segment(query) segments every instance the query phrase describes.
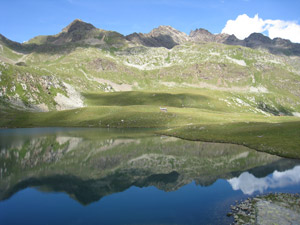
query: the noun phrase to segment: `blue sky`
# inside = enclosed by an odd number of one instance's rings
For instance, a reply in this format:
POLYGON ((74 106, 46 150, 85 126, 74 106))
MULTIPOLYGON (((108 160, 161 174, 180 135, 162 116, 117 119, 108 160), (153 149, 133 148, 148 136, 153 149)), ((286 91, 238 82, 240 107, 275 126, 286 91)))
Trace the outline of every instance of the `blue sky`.
POLYGON ((207 29, 213 33, 220 33, 225 26, 228 20, 235 20, 239 15, 246 14, 251 18, 258 14, 260 19, 269 20, 293 21, 298 24, 300 20, 300 0, 217 0, 213 1, 205 0, 124 0, 47 0, 0 0, 1 9, 0 18, 0 33, 12 40, 22 42, 41 34, 55 34, 60 32, 62 28, 66 26, 72 21, 77 18, 81 19, 94 25, 99 28, 110 30, 114 30, 126 35, 135 32, 140 32, 147 33, 152 29, 161 25, 170 25, 175 28, 188 34, 192 30, 199 28, 203 28, 207 29))

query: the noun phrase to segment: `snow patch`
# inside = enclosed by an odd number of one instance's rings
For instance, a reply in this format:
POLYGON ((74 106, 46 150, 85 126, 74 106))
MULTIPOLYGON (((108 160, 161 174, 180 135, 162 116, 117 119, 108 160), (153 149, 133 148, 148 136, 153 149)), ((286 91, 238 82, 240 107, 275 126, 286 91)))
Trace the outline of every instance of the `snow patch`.
POLYGON ((176 84, 175 82, 159 82, 165 86, 169 87, 173 87, 177 85, 176 84))
POLYGON ((48 106, 44 103, 40 103, 42 104, 34 105, 33 107, 36 111, 43 112, 48 112, 49 110, 48 106))
POLYGON ((232 62, 241 66, 246 66, 246 64, 244 60, 242 60, 234 59, 226 55, 226 58, 232 62))
MULTIPOLYGON (((109 85, 116 91, 131 91, 133 86, 134 85, 126 84, 119 84, 112 82, 112 81, 100 78, 94 78, 95 81, 101 84, 105 83, 105 84, 109 85)), ((137 83, 134 84, 137 85, 137 83)))
POLYGON ((232 98, 232 99, 237 106, 246 106, 250 107, 250 105, 239 98, 232 98))
POLYGON ((275 64, 282 64, 282 63, 276 60, 268 60, 268 62, 275 64))
POLYGON ((298 112, 293 112, 293 114, 292 112, 293 116, 298 117, 300 117, 300 113, 298 112))
POLYGON ((74 87, 66 83, 63 83, 66 88, 67 94, 70 97, 67 97, 63 95, 60 93, 57 94, 54 99, 55 100, 57 104, 56 109, 59 110, 63 110, 79 108, 85 107, 83 102, 82 97, 78 91, 76 91, 74 87))
MULTIPOLYGON (((131 91, 133 85, 125 84, 119 84, 112 82, 112 81, 100 78, 89 77, 82 69, 79 70, 83 73, 87 80, 92 81, 98 82, 98 83, 102 84, 104 83, 110 86, 116 91, 131 91)), ((134 86, 138 86, 138 85, 136 82, 134 86)))
POLYGON ((220 56, 220 53, 216 52, 211 52, 208 54, 215 56, 220 56))
POLYGON ((255 77, 252 73, 251 77, 252 79, 252 83, 255 84, 255 77))
POLYGON ((250 92, 255 93, 269 93, 269 91, 267 90, 268 89, 262 86, 257 86, 259 87, 250 87, 250 92))

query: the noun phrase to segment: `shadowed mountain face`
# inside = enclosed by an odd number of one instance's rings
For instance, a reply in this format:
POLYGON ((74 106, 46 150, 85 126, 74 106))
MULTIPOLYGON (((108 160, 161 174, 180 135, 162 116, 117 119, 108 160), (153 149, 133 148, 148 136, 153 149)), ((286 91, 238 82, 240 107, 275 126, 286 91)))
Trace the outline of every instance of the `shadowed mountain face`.
POLYGON ((298 161, 282 159, 278 157, 254 151, 245 147, 227 144, 220 144, 184 141, 176 138, 165 138, 149 136, 145 133, 130 131, 122 132, 118 130, 108 132, 100 129, 27 129, 23 130, 16 130, 9 133, 1 133, 0 164, 1 177, 0 188, 0 199, 7 199, 19 191, 28 187, 36 187, 42 191, 64 192, 84 205, 98 200, 107 195, 124 191, 132 186, 143 187, 153 186, 165 191, 173 191, 193 181, 202 186, 208 186, 212 184, 219 178, 228 179, 239 176, 243 171, 249 171, 257 177, 263 177, 276 170, 282 171, 291 168, 298 163, 298 161))
POLYGON ((96 29, 92 24, 86 23, 80 20, 76 20, 72 22, 72 23, 62 30, 62 32, 56 36, 48 36, 46 40, 47 43, 59 44, 63 44, 67 42, 77 42, 89 38, 89 34, 91 34, 93 30, 97 30, 96 29))
POLYGON ((191 31, 189 36, 191 41, 198 42, 211 42, 224 43, 224 41, 226 41, 229 36, 228 34, 219 34, 215 35, 211 33, 207 30, 201 28, 199 29, 194 30, 196 31, 191 31))
POLYGON ((95 29, 96 29, 92 24, 88 23, 86 23, 78 19, 75 20, 70 24, 62 30, 62 32, 71 33, 75 31, 80 31, 84 32, 89 31, 95 29))
POLYGON ((45 45, 60 46, 68 44, 75 44, 78 46, 82 46, 89 45, 93 46, 98 45, 104 48, 108 46, 123 46, 126 41, 124 36, 116 32, 112 31, 106 31, 95 27, 91 24, 78 19, 76 19, 70 24, 66 27, 62 29, 61 33, 54 35, 42 36, 38 36, 31 39, 23 45, 25 46, 35 44, 37 49, 38 46, 45 45))
POLYGON ((184 33, 177 30, 169 26, 160 26, 160 27, 153 29, 150 33, 146 34, 138 33, 134 33, 127 36, 126 37, 127 40, 134 43, 143 45, 149 47, 164 47, 170 49, 177 45, 181 44, 188 41, 189 37, 184 33))
POLYGON ((240 40, 236 38, 232 37, 229 39, 224 41, 223 43, 233 45, 239 45, 251 48, 259 48, 266 49, 271 53, 276 54, 295 55, 299 56, 300 54, 300 44, 293 43, 288 40, 279 38, 270 39, 270 38, 260 33, 253 33, 248 37, 243 40, 240 40))
POLYGON ((255 49, 260 48, 268 50, 271 53, 276 54, 293 55, 300 56, 300 44, 290 42, 289 40, 278 38, 271 39, 268 37, 260 33, 253 33, 248 37, 243 40, 238 39, 234 35, 220 34, 215 35, 204 29, 198 29, 194 31, 191 31, 190 36, 190 40, 194 42, 212 42, 221 43, 229 45, 238 45, 247 47, 255 49))
MULTIPOLYGON (((104 105, 119 106, 147 105, 156 106, 187 108, 206 109, 218 112, 235 112, 296 116, 300 115, 300 106, 298 101, 300 94, 300 60, 296 57, 271 54, 260 48, 267 48, 274 53, 291 55, 298 54, 299 45, 282 39, 276 39, 272 40, 260 34, 253 34, 244 40, 237 39, 234 35, 218 34, 211 34, 208 30, 200 29, 191 32, 189 36, 169 26, 161 26, 146 34, 136 33, 126 36, 116 32, 99 29, 88 23, 79 20, 75 20, 58 34, 45 36, 38 36, 23 44, 14 42, 0 35, 0 102, 1 126, 9 127, 18 119, 8 113, 21 110, 41 112, 80 108, 94 106, 102 110, 104 105), (180 91, 180 95, 161 93, 171 91, 175 93, 180 91), (247 48, 233 45, 246 46, 259 49, 255 50, 247 48), (109 91, 112 95, 101 95, 109 91), (206 96, 205 104, 202 96, 206 96), (122 92, 122 94, 112 93, 113 92, 122 92), (150 91, 155 93, 141 93, 150 91)), ((107 126, 95 121, 99 116, 103 118, 106 113, 95 113, 93 118, 89 122, 95 123, 99 126, 107 126)), ((71 123, 79 119, 86 116, 80 113, 71 123)), ((82 120, 80 126, 89 126, 92 124, 84 124, 82 120)), ((23 123, 32 119, 21 119, 23 123)), ((115 116, 104 117, 110 120, 115 116)), ((17 125, 30 126, 25 123, 17 125)), ((48 123, 49 118, 42 121, 48 123)), ((180 124, 173 122, 176 127, 180 124)), ((148 123, 152 126, 156 123, 148 123)))
POLYGON ((293 43, 288 40, 279 38, 271 39, 259 33, 254 33, 242 41, 238 39, 233 35, 223 34, 213 34, 202 28, 191 31, 189 37, 188 35, 169 26, 160 26, 147 33, 135 33, 125 36, 117 32, 111 31, 106 31, 95 27, 91 24, 78 19, 76 19, 66 27, 59 34, 53 35, 35 37, 23 44, 11 41, 0 34, 0 41, 15 50, 24 52, 33 51, 50 51, 49 45, 55 49, 55 46, 59 45, 59 46, 68 44, 87 45, 98 45, 105 49, 111 47, 124 47, 127 45, 140 45, 148 47, 164 47, 168 49, 171 49, 176 46, 188 42, 212 42, 221 43, 229 45, 239 45, 251 48, 261 48, 270 51, 270 53, 277 54, 293 55, 300 56, 300 44, 293 43))

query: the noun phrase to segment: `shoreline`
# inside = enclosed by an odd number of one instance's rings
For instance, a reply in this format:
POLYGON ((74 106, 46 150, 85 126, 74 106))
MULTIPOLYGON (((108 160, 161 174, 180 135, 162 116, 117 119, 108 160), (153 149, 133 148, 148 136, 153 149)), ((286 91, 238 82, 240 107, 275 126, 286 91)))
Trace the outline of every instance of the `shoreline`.
POLYGON ((297 157, 290 157, 285 155, 281 155, 274 153, 269 152, 262 150, 254 148, 248 145, 234 142, 229 142, 217 140, 213 140, 197 139, 187 138, 180 136, 170 134, 162 133, 157 133, 155 134, 163 135, 171 137, 179 138, 183 140, 191 141, 195 141, 211 143, 229 144, 235 144, 233 145, 243 146, 248 148, 259 152, 263 152, 268 154, 273 155, 284 158, 289 159, 291 159, 300 160, 300 155, 297 159, 297 157))
MULTIPOLYGON (((300 160, 300 155, 296 157, 288 155, 284 153, 272 152, 257 148, 254 147, 249 144, 241 143, 233 141, 211 140, 210 140, 203 138, 192 138, 184 137, 181 135, 172 134, 165 131, 167 127, 131 127, 119 126, 121 127, 113 126, 109 127, 105 126, 101 127, 89 126, 32 126, 28 126, 26 127, 0 127, 0 130, 11 129, 24 129, 45 128, 76 128, 81 129, 79 128, 92 129, 129 129, 127 130, 134 129, 142 129, 153 130, 152 134, 155 135, 161 135, 178 138, 183 140, 192 141, 205 142, 210 143, 231 144, 247 147, 248 148, 259 152, 263 152, 272 155, 288 159, 291 159, 300 160)), ((179 128, 181 127, 174 127, 170 129, 174 129, 179 128)))
POLYGON ((298 193, 293 194, 289 193, 268 193, 270 194, 265 194, 254 197, 250 197, 245 200, 241 200, 240 202, 236 202, 236 205, 231 205, 231 211, 227 213, 227 217, 233 217, 234 221, 233 225, 234 224, 238 225, 243 224, 300 224, 300 194, 298 193))

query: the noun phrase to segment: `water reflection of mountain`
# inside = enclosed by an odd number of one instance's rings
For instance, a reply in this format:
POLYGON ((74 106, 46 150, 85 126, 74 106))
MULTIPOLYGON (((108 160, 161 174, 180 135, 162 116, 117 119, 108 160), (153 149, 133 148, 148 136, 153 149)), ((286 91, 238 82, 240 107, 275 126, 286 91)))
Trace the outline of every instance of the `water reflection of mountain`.
POLYGON ((173 138, 150 137, 138 131, 124 132, 108 132, 101 130, 72 130, 51 131, 42 133, 38 132, 29 134, 27 132, 16 135, 2 135, 1 140, 6 140, 0 144, 0 199, 7 199, 20 190, 29 187, 36 187, 43 191, 50 191, 65 192, 83 204, 88 204, 110 194, 123 191, 132 186, 144 187, 153 186, 165 191, 173 191, 194 180, 198 184, 204 186, 210 185, 220 178, 228 179, 236 177, 248 170, 257 177, 262 177, 276 170, 283 171, 294 167, 298 162, 294 160, 289 160, 251 150, 245 147, 235 145, 195 142, 191 142, 173 138))

